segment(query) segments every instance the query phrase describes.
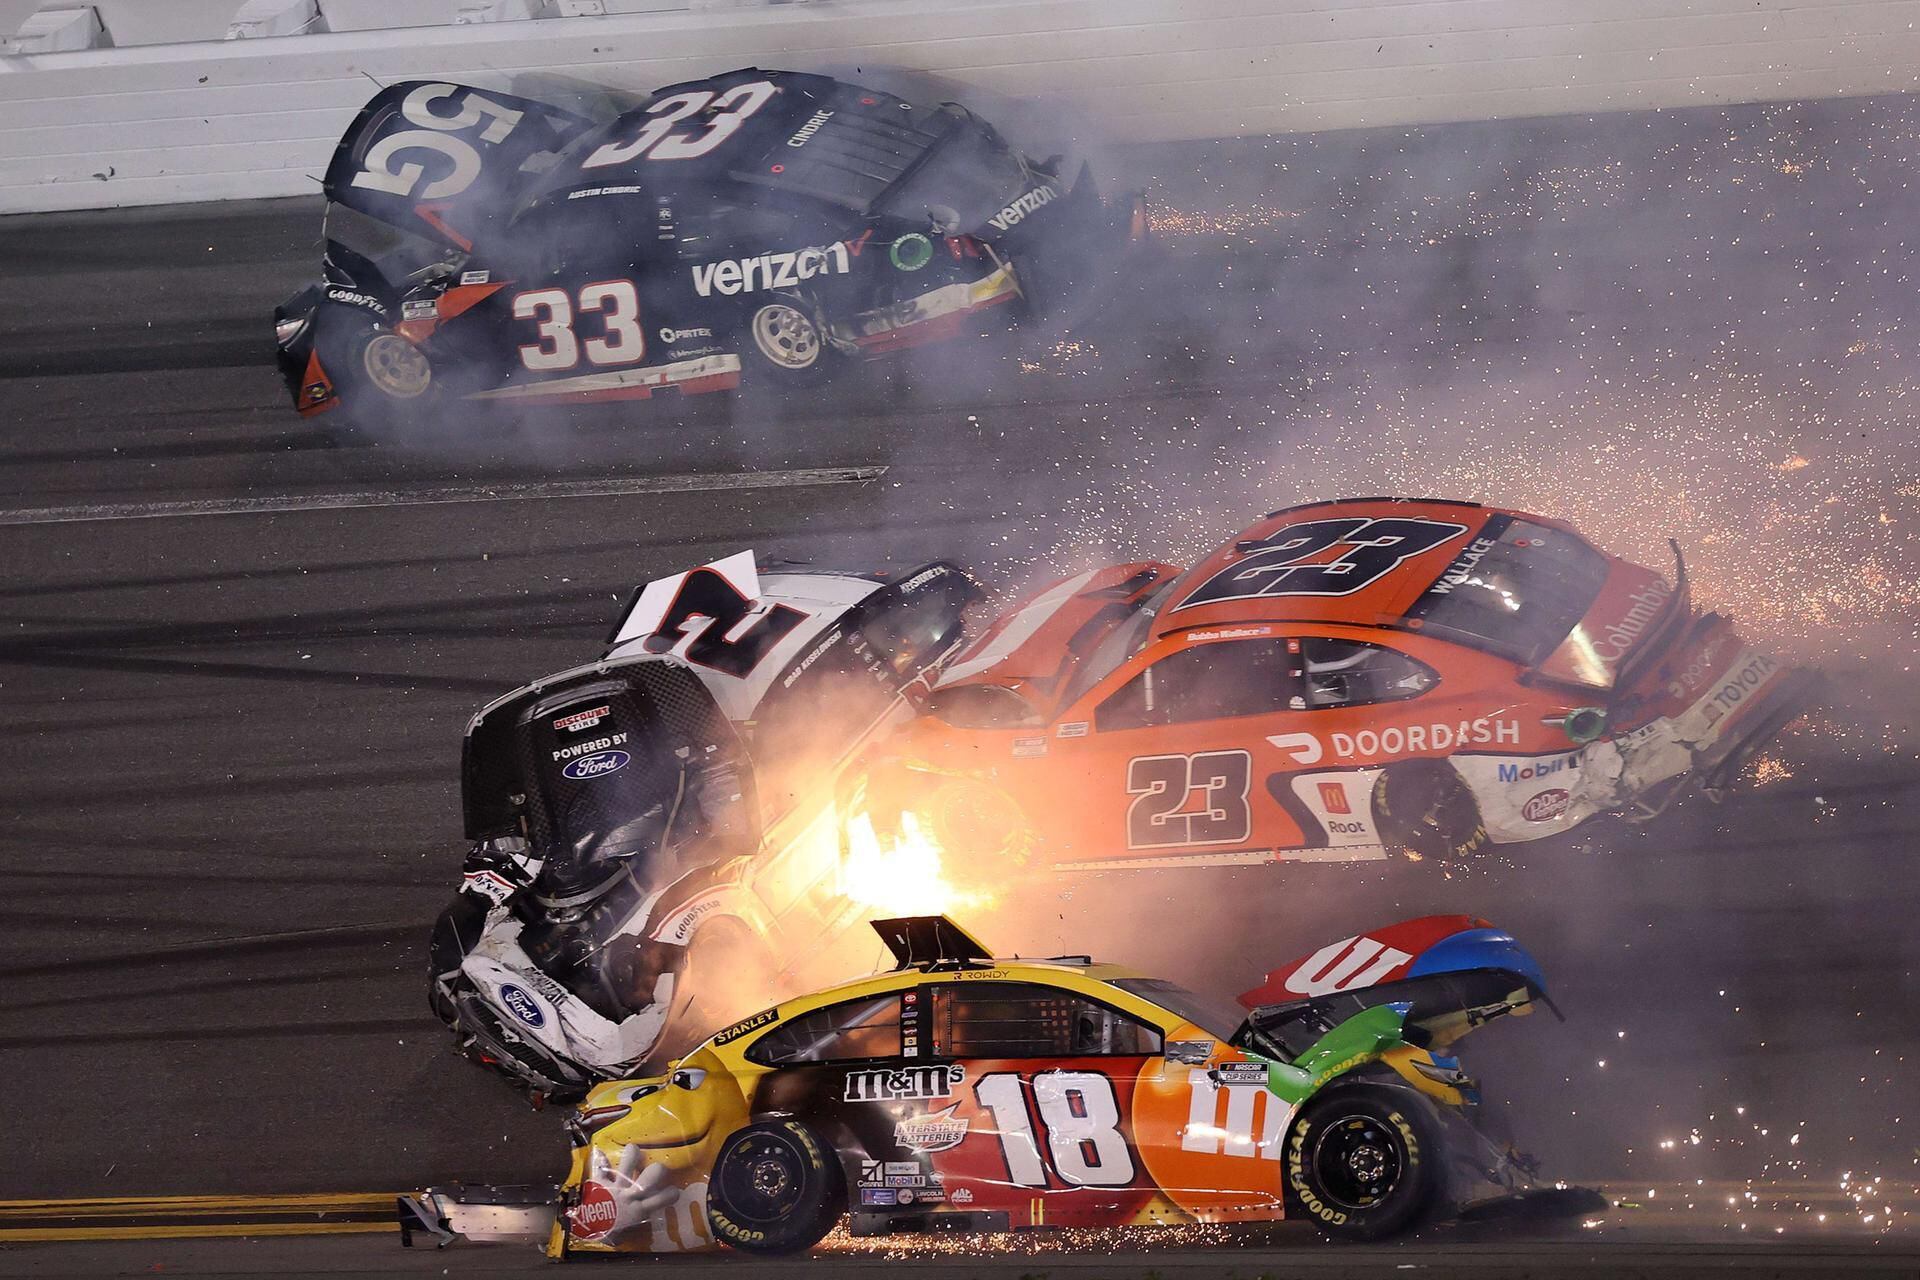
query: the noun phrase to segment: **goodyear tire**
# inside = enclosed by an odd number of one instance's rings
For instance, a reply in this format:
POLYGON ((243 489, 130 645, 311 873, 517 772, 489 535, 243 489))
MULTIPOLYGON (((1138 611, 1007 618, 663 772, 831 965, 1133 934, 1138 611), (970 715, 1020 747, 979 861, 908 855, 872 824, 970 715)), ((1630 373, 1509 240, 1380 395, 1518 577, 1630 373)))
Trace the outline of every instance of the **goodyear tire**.
POLYGON ((429 421, 440 397, 434 369, 425 354, 410 341, 350 308, 323 308, 315 316, 315 352, 341 403, 337 412, 348 426, 377 434, 383 427, 409 431, 429 421))
POLYGON ((1309 1104, 1291 1130, 1286 1150, 1286 1184, 1304 1216, 1331 1238, 1374 1241, 1414 1229, 1432 1206, 1437 1195, 1442 1164, 1438 1129, 1424 1101, 1407 1090, 1365 1084, 1334 1086, 1309 1104))
POLYGON ((1419 860, 1447 862, 1466 860, 1485 850, 1490 840, 1473 796, 1454 768, 1438 762, 1420 762, 1387 769, 1376 782, 1372 798, 1373 820, 1388 851, 1419 860))
POLYGON ((734 1248, 755 1254, 785 1254, 807 1249, 824 1237, 842 1215, 845 1201, 844 1179, 836 1151, 810 1127, 796 1120, 783 1119, 754 1123, 732 1134, 721 1147, 709 1180, 708 1217, 713 1238, 734 1248))

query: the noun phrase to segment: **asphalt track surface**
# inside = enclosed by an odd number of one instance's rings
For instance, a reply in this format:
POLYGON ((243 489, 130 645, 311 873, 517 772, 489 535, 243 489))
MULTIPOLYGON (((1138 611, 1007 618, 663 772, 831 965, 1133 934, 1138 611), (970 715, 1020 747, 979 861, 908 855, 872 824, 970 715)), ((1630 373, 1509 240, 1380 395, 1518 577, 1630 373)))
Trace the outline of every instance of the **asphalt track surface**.
MULTIPOLYGON (((1190 557, 1262 512, 1300 500, 1383 491, 1489 499, 1572 518, 1610 548, 1658 564, 1668 532, 1687 544, 1698 594, 1834 679, 1834 707, 1784 740, 1760 789, 1717 808, 1692 798, 1649 825, 1608 821, 1461 872, 1396 863, 1104 877, 975 924, 1004 950, 1093 950, 1192 984, 1238 991, 1273 963, 1393 917, 1450 910, 1487 915, 1535 947, 1570 1018, 1489 1027, 1467 1049, 1521 1139, 1556 1175, 1645 1190, 1608 1223, 1569 1240, 1428 1238, 1351 1256, 1286 1231, 1245 1246, 938 1257, 926 1275, 1495 1273, 1670 1274, 1726 1268, 1912 1274, 1920 1003, 1912 668, 1920 459, 1912 413, 1915 106, 1881 101, 1463 127, 1124 153, 1160 213, 1164 240, 1067 338, 1036 330, 869 369, 805 401, 757 394, 610 408, 405 441, 346 437, 290 414, 269 360, 266 314, 315 270, 318 207, 311 201, 0 220, 0 816, 0 1198, 369 1191, 556 1176, 565 1152, 557 1122, 453 1058, 422 1000, 422 935, 458 875, 457 746, 466 716, 497 691, 591 655, 631 585, 739 549, 851 568, 954 555, 1006 586, 1108 557, 1190 557)), ((400 1254, 378 1238, 0 1245, 0 1273, 411 1271, 448 1266, 453 1255, 400 1254)), ((467 1249, 461 1270, 532 1270, 525 1251, 467 1249)), ((815 1274, 820 1263, 734 1263, 729 1274, 815 1274)), ((841 1253, 828 1271, 898 1265, 841 1253)))

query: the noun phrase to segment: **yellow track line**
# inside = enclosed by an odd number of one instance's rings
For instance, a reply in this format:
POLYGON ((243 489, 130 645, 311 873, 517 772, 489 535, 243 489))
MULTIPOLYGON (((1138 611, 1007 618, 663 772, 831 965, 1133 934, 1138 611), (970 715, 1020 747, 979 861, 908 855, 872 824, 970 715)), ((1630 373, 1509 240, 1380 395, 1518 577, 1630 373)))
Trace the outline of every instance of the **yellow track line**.
POLYGON ((225 1195, 113 1197, 0 1201, 0 1242, 27 1242, 384 1233, 399 1229, 391 1214, 397 1193, 312 1193, 287 1195, 225 1195), (329 1221, 325 1218, 380 1213, 384 1221, 329 1221), (200 1219, 204 1221, 140 1223, 141 1218, 200 1219), (265 1217, 268 1221, 220 1220, 265 1217))
POLYGON ((190 1195, 21 1200, 0 1201, 0 1213, 11 1213, 28 1210, 63 1211, 96 1207, 124 1207, 147 1208, 200 1207, 238 1209, 269 1208, 294 1208, 316 1206, 377 1207, 389 1204, 402 1192, 358 1192, 354 1193, 317 1193, 278 1195, 190 1195))
POLYGON ((178 1225, 136 1227, 0 1228, 0 1242, 68 1242, 94 1240, 282 1236, 398 1232, 397 1222, 383 1223, 289 1223, 178 1225))

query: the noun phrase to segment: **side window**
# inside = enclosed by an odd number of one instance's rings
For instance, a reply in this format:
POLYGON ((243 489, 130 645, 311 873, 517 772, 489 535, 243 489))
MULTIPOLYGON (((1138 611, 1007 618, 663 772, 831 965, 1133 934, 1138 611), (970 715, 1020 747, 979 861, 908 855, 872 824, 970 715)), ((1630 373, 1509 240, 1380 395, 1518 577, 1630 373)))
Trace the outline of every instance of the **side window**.
POLYGON ((794 1065, 898 1057, 902 1052, 901 997, 897 992, 834 1004, 799 1016, 766 1034, 746 1053, 750 1061, 769 1066, 794 1065))
POLYGON ((1276 637, 1209 643, 1172 653, 1153 664, 1101 704, 1095 715, 1096 729, 1106 731, 1259 714, 1298 706, 1297 661, 1289 652, 1289 640, 1276 637))
POLYGON ((1422 695, 1438 683, 1438 675, 1428 666, 1395 650, 1363 642, 1324 638, 1309 638, 1302 641, 1305 706, 1310 709, 1367 705, 1407 699, 1422 695))
POLYGON ((1002 1058, 1104 1056, 1152 1056, 1161 1052, 1160 1032, 1098 1002, 1065 991, 1035 984, 962 981, 934 987, 932 1045, 935 1056, 1002 1058))

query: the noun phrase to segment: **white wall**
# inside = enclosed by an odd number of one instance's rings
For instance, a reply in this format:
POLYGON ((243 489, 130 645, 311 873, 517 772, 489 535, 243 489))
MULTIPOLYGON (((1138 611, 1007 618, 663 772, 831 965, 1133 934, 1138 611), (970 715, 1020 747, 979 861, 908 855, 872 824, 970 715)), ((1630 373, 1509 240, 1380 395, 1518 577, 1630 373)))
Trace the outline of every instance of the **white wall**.
POLYGON ((504 88, 515 74, 548 71, 635 90, 747 64, 803 69, 885 64, 915 68, 1002 95, 1055 97, 1123 139, 1155 140, 1911 90, 1920 76, 1920 3, 1912 0, 966 0, 934 7, 925 0, 875 0, 732 6, 696 0, 702 8, 645 15, 312 35, 285 39, 136 47, 8 60, 15 74, 0 74, 0 212, 288 194, 314 190, 339 132, 379 82, 429 75, 504 88))

